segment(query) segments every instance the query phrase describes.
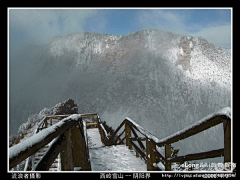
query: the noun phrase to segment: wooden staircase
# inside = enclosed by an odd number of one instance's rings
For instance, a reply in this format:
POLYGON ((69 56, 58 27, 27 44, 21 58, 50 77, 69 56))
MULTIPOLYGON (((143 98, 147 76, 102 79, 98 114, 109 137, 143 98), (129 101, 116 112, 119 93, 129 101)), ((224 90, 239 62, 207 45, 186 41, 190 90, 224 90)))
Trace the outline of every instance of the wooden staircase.
MULTIPOLYGON (((34 159, 33 163, 34 162, 33 164, 35 167, 45 154, 48 149, 49 149, 50 145, 49 144, 45 146, 43 147, 45 148, 40 149, 37 153, 32 156, 32 158, 34 159)), ((56 159, 55 159, 53 163, 49 169, 49 171, 58 171, 60 170, 59 167, 60 156, 58 155, 56 159)))
MULTIPOLYGON (((126 146, 129 150, 134 151, 137 158, 140 157, 146 164, 148 171, 159 171, 163 170, 168 171, 172 171, 171 163, 218 157, 224 156, 224 162, 231 162, 231 108, 224 108, 219 111, 210 115, 187 127, 182 130, 163 139, 159 139, 147 131, 138 124, 129 118, 125 119, 114 132, 113 134, 109 135, 103 125, 102 121, 97 113, 85 114, 62 115, 52 116, 47 116, 40 122, 35 134, 31 137, 9 149, 9 169, 11 169, 18 165, 20 162, 29 157, 26 163, 25 170, 46 171, 46 170, 53 171, 66 171, 81 170, 85 171, 94 170, 91 166, 91 158, 99 159, 96 157, 90 157, 89 148, 90 148, 87 131, 87 127, 91 127, 98 128, 99 136, 97 141, 101 141, 105 147, 110 149, 115 146, 126 146), (180 140, 187 138, 219 124, 223 123, 224 143, 224 148, 210 151, 174 157, 171 156, 172 152, 171 144, 180 140), (30 162, 32 162, 32 167, 29 167, 30 162)), ((96 149, 91 152, 97 154, 96 149)), ((232 170, 229 167, 224 170, 232 170)))

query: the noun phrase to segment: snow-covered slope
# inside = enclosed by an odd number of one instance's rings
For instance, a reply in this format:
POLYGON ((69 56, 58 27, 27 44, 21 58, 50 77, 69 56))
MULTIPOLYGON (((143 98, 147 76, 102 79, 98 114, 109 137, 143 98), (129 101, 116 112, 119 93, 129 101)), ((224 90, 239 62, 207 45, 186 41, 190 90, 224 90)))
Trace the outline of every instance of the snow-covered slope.
MULTIPOLYGON (((61 37, 56 37, 44 46, 27 48, 19 57, 17 67, 12 66, 15 70, 10 78, 10 132, 15 134, 19 125, 26 121, 27 116, 37 112, 44 107, 50 107, 57 103, 69 98, 73 99, 78 105, 78 113, 98 112, 103 120, 115 128, 119 125, 124 118, 128 116, 159 138, 163 138, 186 127, 209 114, 227 106, 231 106, 231 56, 229 51, 209 43, 204 39, 199 37, 183 36, 159 30, 148 29, 124 36, 90 33, 76 33, 61 37)), ((182 148, 189 146, 189 150, 197 150, 202 151, 223 146, 221 135, 222 128, 220 126, 201 134, 200 140, 193 137, 191 146, 187 144, 177 145, 182 148), (201 142, 204 138, 205 143, 201 142)))

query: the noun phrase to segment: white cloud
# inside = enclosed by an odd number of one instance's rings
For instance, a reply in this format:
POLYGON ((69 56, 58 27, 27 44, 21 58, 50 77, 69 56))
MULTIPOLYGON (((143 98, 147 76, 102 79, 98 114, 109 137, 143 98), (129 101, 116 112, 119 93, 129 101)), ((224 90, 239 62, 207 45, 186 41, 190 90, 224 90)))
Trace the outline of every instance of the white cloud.
POLYGON ((230 23, 223 24, 220 17, 219 22, 210 23, 212 21, 206 21, 204 25, 202 22, 198 24, 198 19, 194 18, 196 17, 191 17, 191 13, 188 11, 176 11, 170 10, 152 9, 154 10, 141 11, 138 15, 138 19, 141 29, 151 28, 160 29, 171 32, 184 35, 200 36, 207 39, 208 41, 217 45, 227 44, 231 44, 231 27, 230 23))
POLYGON ((217 45, 226 44, 230 44, 231 42, 231 25, 229 24, 227 25, 222 25, 211 27, 207 27, 195 33, 190 34, 194 36, 199 36, 207 39, 208 41, 217 45))
POLYGON ((160 29, 173 32, 176 33, 183 34, 187 31, 185 31, 186 27, 184 23, 185 19, 185 16, 182 14, 174 13, 170 11, 166 10, 150 10, 146 11, 141 11, 138 16, 138 20, 140 25, 142 29, 149 28, 153 28, 160 29))
MULTIPOLYGON (((69 33, 85 31, 84 26, 89 30, 100 33, 101 32, 109 33, 107 32, 114 27, 114 25, 107 27, 108 21, 111 22, 111 11, 107 11, 98 9, 10 9, 9 12, 10 38, 10 42, 15 42, 11 45, 20 47, 19 44, 45 44, 53 37, 57 35, 65 35, 69 33)), ((150 28, 168 31, 179 34, 187 35, 200 36, 215 44, 219 44, 230 43, 231 35, 231 29, 230 25, 223 24, 222 21, 224 16, 220 17, 220 21, 212 21, 206 20, 206 22, 198 23, 199 17, 194 17, 192 11, 164 9, 147 9, 141 10, 140 8, 137 12, 136 19, 134 17, 135 27, 136 31, 150 28)), ((130 27, 122 27, 131 31, 130 27)))
POLYGON ((9 12, 10 36, 11 32, 23 35, 26 39, 24 40, 34 43, 46 43, 53 37, 57 35, 63 35, 74 32, 79 32, 83 31, 83 28, 86 18, 96 15, 97 10, 93 9, 10 9, 9 12))

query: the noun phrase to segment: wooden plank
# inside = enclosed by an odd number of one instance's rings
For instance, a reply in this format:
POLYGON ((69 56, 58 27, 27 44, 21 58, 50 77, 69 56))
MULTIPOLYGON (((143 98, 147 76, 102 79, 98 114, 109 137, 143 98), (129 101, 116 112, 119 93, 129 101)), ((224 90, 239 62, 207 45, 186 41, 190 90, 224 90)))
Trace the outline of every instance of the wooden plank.
MULTIPOLYGON (((224 163, 231 162, 231 120, 225 120, 223 121, 224 137, 224 163)), ((226 167, 225 170, 231 170, 231 165, 230 167, 226 167)))
POLYGON ((46 115, 40 122, 38 125, 38 127, 36 131, 37 134, 41 128, 42 129, 43 129, 43 125, 46 118, 47 119, 46 115))
MULTIPOLYGON (((146 141, 146 138, 144 137, 131 137, 131 139, 130 137, 131 141, 146 141)), ((145 148, 146 147, 142 148, 145 149, 145 148)))
POLYGON ((151 156, 150 153, 151 155, 151 150, 150 141, 152 140, 148 139, 146 141, 146 152, 147 166, 147 170, 150 171, 152 170, 152 166, 151 159, 150 160, 151 156))
POLYGON ((152 150, 154 150, 152 149, 156 150, 156 144, 151 139, 147 139, 146 144, 146 150, 147 166, 147 170, 150 171, 154 171, 159 170, 157 166, 156 156, 155 155, 152 150))
MULTIPOLYGON (((140 139, 135 131, 132 126, 129 126, 135 137, 135 139, 136 137, 139 144, 142 149, 146 149, 145 148, 142 142, 140 142, 142 141, 138 139, 140 139)), ((146 138, 145 139, 146 141, 146 138)))
POLYGON ((172 158, 167 159, 167 161, 174 162, 182 162, 186 161, 197 160, 211 158, 220 157, 224 155, 224 149, 217 149, 219 150, 215 150, 204 152, 199 153, 184 155, 186 156, 180 156, 172 158))
POLYGON ((56 115, 46 116, 46 118, 65 118, 71 116, 73 114, 69 114, 67 115, 56 115))
POLYGON ((160 141, 157 137, 151 134, 151 133, 147 131, 142 127, 135 122, 129 118, 127 118, 123 121, 125 122, 126 121, 139 132, 146 137, 156 142, 160 141))
POLYGON ((124 138, 120 140, 117 144, 118 145, 122 144, 122 143, 126 138, 126 136, 124 136, 124 138))
POLYGON ((72 150, 71 132, 71 131, 72 130, 69 130, 65 132, 64 135, 66 138, 66 143, 64 147, 63 146, 63 150, 60 154, 61 162, 61 170, 64 171, 73 171, 74 169, 73 157, 72 150))
POLYGON ((124 124, 125 126, 125 122, 124 120, 114 132, 110 138, 109 139, 110 143, 112 141, 118 132, 122 127, 124 124))
POLYGON ((89 126, 94 125, 99 125, 96 123, 88 123, 85 125, 89 126))
POLYGON ((125 122, 125 132, 126 136, 125 134, 126 138, 126 147, 127 145, 129 149, 132 149, 132 144, 130 143, 131 133, 130 124, 129 126, 128 122, 125 122))
POLYGON ((84 114, 81 114, 82 117, 87 116, 98 115, 98 113, 88 113, 84 114))
POLYGON ((72 151, 74 167, 82 167, 82 163, 81 163, 83 160, 85 156, 81 151, 82 151, 82 142, 83 140, 81 135, 80 130, 77 125, 71 129, 71 135, 72 147, 72 151))
POLYGON ((171 162, 167 160, 167 159, 171 157, 171 145, 167 144, 165 146, 165 170, 167 171, 171 171, 171 162))
POLYGON ((125 131, 123 131, 119 134, 121 135, 117 135, 119 136, 114 140, 113 145, 117 143, 118 139, 122 136, 125 131))
POLYGON ((134 143, 135 142, 130 141, 133 146, 136 150, 137 152, 138 150, 138 152, 142 157, 145 161, 146 163, 147 161, 145 153, 134 143))
POLYGON ((152 165, 152 171, 156 171, 160 170, 157 165, 157 158, 154 152, 155 150, 156 152, 156 145, 154 141, 152 139, 150 142, 150 146, 151 150, 150 153, 151 157, 150 157, 152 165))
POLYGON ((99 127, 99 131, 101 138, 101 142, 104 143, 104 139, 103 128, 102 130, 101 126, 97 126, 99 127))
POLYGON ((57 157, 60 152, 62 151, 63 147, 66 143, 66 137, 63 135, 59 135, 61 136, 57 137, 55 141, 51 146, 47 152, 38 163, 36 166, 35 171, 48 171, 54 161, 57 157))
POLYGON ((48 128, 43 130, 20 143, 9 148, 9 168, 11 169, 28 157, 34 154, 39 150, 49 143, 55 138, 60 135, 73 126, 77 124, 77 122, 75 119, 71 119, 71 117, 61 121, 48 128))
POLYGON ((44 127, 47 128, 47 118, 44 122, 44 127))
POLYGON ((112 141, 109 141, 108 133, 107 133, 106 129, 105 129, 103 124, 101 123, 99 123, 99 127, 101 138, 102 143, 103 143, 108 146, 111 146, 112 145, 112 141))
POLYGON ((81 115, 83 119, 89 118, 93 119, 91 120, 94 121, 94 117, 95 115, 98 116, 98 114, 96 113, 88 113, 86 114, 81 114, 81 115))
POLYGON ((82 158, 83 157, 81 162, 82 166, 81 167, 83 171, 91 171, 91 164, 89 158, 88 142, 87 135, 86 123, 85 121, 81 121, 81 125, 79 122, 78 126, 79 124, 79 128, 82 136, 82 139, 79 140, 82 146, 81 150, 82 154, 82 158))
POLYGON ((162 156, 164 155, 162 155, 155 149, 152 150, 156 157, 157 158, 164 164, 165 164, 165 158, 162 156))

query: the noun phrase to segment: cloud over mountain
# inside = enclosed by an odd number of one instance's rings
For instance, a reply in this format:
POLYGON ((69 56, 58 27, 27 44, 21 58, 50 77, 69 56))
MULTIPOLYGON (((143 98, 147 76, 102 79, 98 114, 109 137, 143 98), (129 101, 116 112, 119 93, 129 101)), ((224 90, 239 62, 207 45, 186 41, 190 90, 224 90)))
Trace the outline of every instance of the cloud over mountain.
MULTIPOLYGON (((126 115, 158 137, 163 138, 226 106, 231 106, 231 58, 230 53, 221 47, 217 47, 202 38, 189 36, 184 36, 160 30, 149 29, 122 36, 86 32, 70 34, 53 38, 47 45, 28 48, 17 58, 21 61, 16 68, 16 73, 11 77, 10 102, 10 133, 16 133, 16 126, 26 121, 28 115, 38 112, 45 107, 50 107, 57 103, 70 98, 77 104, 79 113, 85 113, 98 112, 103 120, 113 127, 117 127, 126 115)), ((223 127, 218 127, 211 131, 205 132, 201 138, 205 138, 214 135, 205 142, 214 141, 221 149, 222 142, 217 137, 223 127)), ((191 139, 195 148, 201 149, 203 144, 191 139)), ((211 145, 207 145, 202 151, 211 149, 211 145)))

